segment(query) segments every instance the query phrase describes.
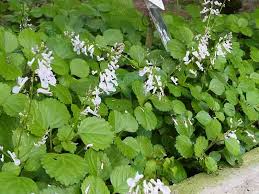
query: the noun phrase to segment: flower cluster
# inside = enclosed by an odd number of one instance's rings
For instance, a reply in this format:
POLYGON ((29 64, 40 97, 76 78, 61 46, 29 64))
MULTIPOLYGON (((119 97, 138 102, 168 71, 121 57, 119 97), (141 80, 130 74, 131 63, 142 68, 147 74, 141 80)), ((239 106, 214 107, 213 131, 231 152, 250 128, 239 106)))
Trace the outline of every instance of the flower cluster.
POLYGON ((218 56, 225 57, 227 53, 231 53, 232 49, 232 34, 231 32, 227 34, 223 37, 220 37, 219 42, 216 44, 215 49, 214 56, 211 60, 211 63, 214 64, 215 64, 215 61, 218 56))
POLYGON ((36 144, 35 142, 34 145, 35 147, 39 147, 43 145, 45 145, 46 142, 48 138, 48 132, 50 131, 47 131, 43 136, 40 141, 39 140, 36 144))
POLYGON ((211 36, 210 35, 210 31, 208 28, 203 36, 201 35, 196 36, 195 39, 198 40, 198 47, 199 48, 195 49, 193 47, 191 52, 189 51, 186 52, 186 56, 183 58, 184 64, 188 65, 189 64, 192 62, 194 62, 197 66, 200 71, 204 71, 203 62, 206 58, 210 56, 209 49, 209 40, 211 36))
POLYGON ((147 79, 144 84, 144 91, 146 95, 149 91, 150 92, 153 94, 158 94, 156 95, 160 98, 165 95, 164 94, 163 84, 161 78, 161 76, 157 74, 161 69, 158 67, 156 67, 151 63, 147 61, 147 65, 149 66, 145 66, 142 70, 139 71, 139 76, 143 77, 144 76, 146 75, 147 79))
MULTIPOLYGON (((170 194, 171 192, 169 187, 165 185, 164 184, 160 179, 156 179, 158 180, 156 181, 153 179, 149 180, 150 181, 144 180, 143 183, 143 190, 144 194, 156 194, 160 193, 165 194, 170 194)), ((137 172, 134 178, 131 178, 127 179, 127 183, 129 187, 129 189, 128 194, 137 194, 142 193, 140 188, 140 184, 139 183, 141 179, 143 179, 144 176, 141 174, 140 174, 137 172)))
POLYGON ((257 142, 255 137, 256 136, 250 133, 250 132, 246 130, 247 131, 245 131, 248 137, 252 139, 253 143, 256 143, 257 142))
POLYGON ((26 28, 32 29, 32 25, 31 22, 30 24, 31 20, 28 16, 25 16, 22 20, 20 24, 20 31, 26 28))
POLYGON ((236 134, 236 130, 233 131, 230 131, 224 134, 225 139, 227 139, 231 138, 236 139, 239 144, 240 142, 237 137, 236 134))
POLYGON ((80 35, 78 34, 77 36, 74 32, 70 32, 66 31, 65 30, 64 35, 70 37, 70 41, 71 41, 73 47, 73 51, 77 53, 77 55, 80 55, 81 53, 87 56, 89 55, 89 56, 93 58, 94 51, 95 49, 93 44, 86 45, 85 41, 81 41, 80 39, 80 35))
POLYGON ((108 66, 104 71, 100 73, 99 82, 98 86, 94 88, 96 89, 92 92, 92 96, 94 96, 92 100, 93 106, 94 104, 94 109, 93 109, 89 106, 81 113, 86 115, 90 113, 91 114, 96 116, 100 116, 98 114, 99 107, 101 103, 101 99, 100 95, 103 94, 109 95, 110 93, 115 92, 118 85, 116 73, 116 71, 119 67, 117 64, 120 58, 122 53, 124 50, 124 44, 120 44, 116 43, 111 49, 111 53, 106 56, 110 56, 111 60, 108 64, 108 66))
MULTIPOLYGON (((22 163, 21 162, 17 157, 15 153, 8 150, 7 149, 7 153, 13 161, 16 166, 18 166, 22 163)), ((0 154, 0 161, 3 162, 4 162, 4 154, 0 154)), ((0 146, 0 152, 4 152, 4 147, 2 146, 0 146)))
POLYGON ((56 79, 54 74, 52 71, 52 69, 51 64, 54 58, 52 55, 52 51, 51 51, 46 47, 44 43, 42 43, 40 47, 40 48, 37 46, 32 48, 31 50, 34 55, 35 55, 32 59, 32 60, 27 63, 30 66, 32 66, 36 60, 37 62, 37 68, 35 71, 39 78, 41 83, 41 88, 39 88, 37 89, 37 93, 40 93, 48 95, 52 95, 52 93, 50 90, 50 86, 55 86, 56 84, 56 79))
POLYGON ((28 80, 30 78, 26 77, 22 78, 24 77, 18 77, 17 80, 17 85, 12 88, 12 93, 16 94, 20 92, 23 87, 28 80))
POLYGON ((204 0, 203 5, 204 6, 202 11, 199 13, 204 14, 203 22, 206 22, 211 15, 215 15, 216 16, 220 15, 220 10, 223 5, 224 7, 224 4, 216 0, 204 0))

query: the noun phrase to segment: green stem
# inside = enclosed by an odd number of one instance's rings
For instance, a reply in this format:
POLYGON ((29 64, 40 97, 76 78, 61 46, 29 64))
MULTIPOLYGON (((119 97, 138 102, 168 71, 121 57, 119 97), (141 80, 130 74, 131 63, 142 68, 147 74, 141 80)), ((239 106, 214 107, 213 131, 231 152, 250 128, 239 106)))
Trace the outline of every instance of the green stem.
POLYGON ((34 70, 31 78, 31 84, 29 96, 29 104, 27 113, 25 114, 25 118, 21 123, 22 125, 21 132, 20 132, 17 146, 18 150, 18 157, 19 155, 19 148, 21 141, 22 136, 25 128, 27 128, 27 124, 29 116, 31 109, 32 103, 33 93, 34 81, 35 73, 34 70))

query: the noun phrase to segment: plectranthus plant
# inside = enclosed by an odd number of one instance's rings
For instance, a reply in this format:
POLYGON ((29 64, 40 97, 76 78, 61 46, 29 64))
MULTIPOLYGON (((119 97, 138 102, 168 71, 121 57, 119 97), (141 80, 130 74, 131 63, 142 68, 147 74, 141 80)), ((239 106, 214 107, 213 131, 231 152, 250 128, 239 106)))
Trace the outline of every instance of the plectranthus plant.
POLYGON ((204 1, 200 4, 182 5, 181 16, 171 12, 169 4, 162 16, 172 38, 168 43, 166 52, 157 32, 147 27, 148 21, 147 14, 137 11, 131 1, 105 0, 85 1, 73 0, 29 1, 4 1, 0 3, 1 10, 0 17, 0 178, 0 193, 39 194, 51 193, 64 194, 161 194, 175 193, 170 185, 176 184, 197 173, 204 172, 210 174, 217 173, 218 168, 242 165, 242 155, 259 145, 258 121, 259 117, 259 94, 258 81, 259 73, 258 16, 257 12, 252 13, 225 15, 221 13, 225 1, 204 1))

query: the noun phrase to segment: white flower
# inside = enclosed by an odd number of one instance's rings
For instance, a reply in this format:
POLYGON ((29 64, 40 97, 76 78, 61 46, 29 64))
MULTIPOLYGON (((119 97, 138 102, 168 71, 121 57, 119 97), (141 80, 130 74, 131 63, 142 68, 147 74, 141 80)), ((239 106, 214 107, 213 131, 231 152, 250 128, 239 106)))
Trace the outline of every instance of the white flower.
POLYGON ((185 57, 183 59, 185 65, 188 65, 191 61, 190 57, 189 59, 190 55, 190 51, 187 51, 185 57))
POLYGON ((170 188, 162 183, 160 179, 156 179, 158 180, 156 181, 153 179, 151 179, 148 183, 145 179, 143 182, 143 186, 144 194, 156 194, 160 193, 165 194, 169 194, 171 193, 170 188))
POLYGON ((90 189, 90 183, 86 188, 84 194, 88 194, 88 193, 90 189))
POLYGON ((92 70, 91 73, 93 75, 97 74, 99 72, 97 71, 92 70))
POLYGON ((129 178, 127 179, 127 183, 129 187, 129 193, 131 193, 135 187, 136 187, 138 183, 144 176, 145 175, 140 174, 137 172, 134 178, 129 178))
POLYGON ((52 92, 48 89, 40 88, 37 89, 37 94, 41 94, 39 93, 44 94, 50 96, 52 96, 52 92))
POLYGON ((94 144, 87 144, 84 149, 86 150, 94 146, 92 145, 94 144))
POLYGON ((0 157, 1 155, 0 161, 3 162, 4 162, 4 154, 1 154, 0 157))
POLYGON ((28 67, 29 66, 32 66, 33 62, 34 64, 35 58, 34 56, 32 59, 32 60, 27 62, 28 67))
POLYGON ((2 146, 0 146, 0 151, 3 151, 4 147, 2 146))
POLYGON ((17 157, 15 153, 8 150, 7 153, 9 154, 13 161, 16 166, 18 166, 22 163, 21 162, 17 157))
POLYGON ((46 89, 49 88, 49 85, 55 86, 56 84, 56 79, 50 67, 47 66, 43 64, 44 63, 40 60, 38 60, 38 62, 39 68, 35 71, 40 79, 41 83, 41 87, 46 89))
POLYGON ((171 76, 171 81, 176 85, 178 85, 178 78, 171 76))
POLYGON ((256 143, 257 142, 255 138, 255 135, 251 134, 250 132, 246 130, 245 132, 247 133, 247 136, 251 138, 254 143, 256 143))
POLYGON ((17 80, 17 85, 12 88, 12 93, 16 94, 20 92, 20 91, 24 85, 28 80, 30 78, 26 77, 22 78, 23 77, 18 77, 17 80))
POLYGON ((218 1, 214 0, 204 0, 203 6, 204 6, 201 12, 199 13, 204 14, 205 14, 203 21, 203 22, 207 21, 207 20, 209 17, 209 15, 213 15, 217 16, 220 15, 220 10, 222 6, 223 8, 224 4, 218 1))
POLYGON ((85 110, 81 112, 81 114, 86 115, 91 114, 97 117, 101 116, 98 114, 98 110, 96 107, 94 110, 90 108, 92 107, 88 106, 85 110))
POLYGON ((189 72, 195 76, 196 78, 197 76, 197 71, 193 70, 194 69, 189 69, 189 72))
POLYGON ((97 56, 97 61, 99 62, 104 60, 104 58, 99 56, 97 56))
POLYGON ((160 68, 153 66, 153 64, 152 64, 147 61, 147 64, 150 66, 145 66, 141 71, 140 69, 139 74, 141 77, 146 75, 147 79, 144 84, 144 91, 146 95, 149 91, 150 92, 153 94, 156 94, 160 99, 163 95, 164 96, 163 84, 161 80, 161 76, 156 74, 158 73, 156 72, 160 71, 160 68))
POLYGON ((46 142, 48 138, 48 132, 50 131, 47 131, 43 136, 40 141, 39 140, 36 144, 35 142, 34 145, 35 147, 39 147, 43 145, 45 145, 46 142))
POLYGON ((237 137, 236 134, 236 130, 232 131, 229 132, 224 134, 226 140, 227 139, 232 138, 238 141, 239 144, 240 142, 237 137))

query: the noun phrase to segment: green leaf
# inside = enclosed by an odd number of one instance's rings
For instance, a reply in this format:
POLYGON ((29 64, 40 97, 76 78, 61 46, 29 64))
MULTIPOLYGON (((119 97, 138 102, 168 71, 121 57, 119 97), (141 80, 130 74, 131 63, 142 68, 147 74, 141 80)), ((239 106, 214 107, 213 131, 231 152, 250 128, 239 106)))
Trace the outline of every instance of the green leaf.
POLYGON ((232 155, 237 156, 240 154, 240 143, 238 142, 239 141, 233 138, 228 138, 226 139, 225 140, 225 144, 226 148, 232 155))
POLYGON ((170 101, 166 96, 162 96, 160 99, 158 96, 152 95, 154 96, 150 96, 152 97, 150 98, 155 108, 161 111, 165 112, 169 111, 173 109, 173 105, 172 101, 170 101))
POLYGON ((150 131, 151 130, 155 129, 157 125, 157 120, 156 115, 152 112, 153 111, 145 107, 141 107, 139 106, 135 109, 134 113, 137 120, 140 125, 145 129, 150 131))
POLYGON ((186 136, 181 135, 176 137, 176 142, 175 146, 178 152, 185 158, 191 158, 193 154, 193 145, 190 139, 186 136))
POLYGON ((143 105, 144 104, 147 97, 146 96, 144 90, 144 86, 143 82, 136 80, 138 81, 134 81, 132 85, 132 89, 137 98, 140 105, 143 105))
POLYGON ((182 114, 186 112, 186 110, 185 106, 183 102, 179 100, 173 100, 172 103, 173 111, 177 114, 182 114))
POLYGON ((101 149, 102 150, 103 150, 111 145, 113 141, 114 135, 112 131, 112 128, 108 122, 103 119, 94 117, 88 117, 82 121, 78 129, 78 133, 85 145, 89 144, 93 144, 93 148, 97 150, 101 149))
POLYGON ((2 105, 10 95, 11 88, 6 84, 0 82, 0 105, 2 105))
POLYGON ((34 47, 39 44, 40 40, 38 35, 33 31, 32 30, 27 28, 27 29, 22 30, 19 34, 19 37, 18 38, 21 45, 25 48, 29 50, 31 50, 32 47, 34 47))
POLYGON ((182 26, 180 27, 178 27, 174 30, 176 31, 173 31, 174 38, 175 38, 180 41, 185 43, 186 44, 190 44, 192 41, 194 36, 192 32, 188 27, 182 26))
POLYGON ((137 131, 138 127, 138 124, 134 117, 129 113, 127 112, 123 114, 115 110, 116 111, 112 111, 109 116, 109 122, 113 127, 114 128, 116 133, 120 132, 121 131, 126 131, 133 132, 137 131))
POLYGON ((83 182, 81 188, 82 193, 93 194, 110 194, 110 193, 106 185, 105 184, 105 183, 101 178, 93 176, 88 176, 83 182), (87 191, 89 192, 86 192, 87 191))
POLYGON ((67 62, 61 58, 60 58, 57 56, 56 56, 53 61, 51 65, 54 72, 60 75, 65 75, 69 74, 69 66, 67 62))
POLYGON ((256 47, 251 47, 251 51, 250 56, 255 62, 259 62, 259 49, 255 48, 256 47))
POLYGON ((139 145, 140 151, 141 152, 143 156, 147 157, 151 157, 153 153, 152 154, 153 146, 150 139, 148 137, 142 136, 137 136, 137 138, 136 138, 139 145))
POLYGON ((3 173, 0 173, 0 193, 7 194, 24 194, 35 193, 39 193, 38 188, 35 182, 29 178, 23 177, 17 177, 11 174, 5 173, 1 172, 3 173))
POLYGON ((211 120, 206 126, 205 125, 206 135, 209 140, 214 140, 218 137, 220 136, 222 129, 221 123, 216 119, 211 120))
POLYGON ((4 172, 15 175, 15 176, 19 176, 20 172, 21 172, 21 168, 20 166, 16 166, 13 162, 6 162, 8 163, 4 163, 2 167, 2 172, 4 172))
POLYGON ((225 103, 224 106, 224 111, 228 116, 233 117, 235 114, 235 109, 234 105, 233 105, 229 103, 225 103))
POLYGON ((175 126, 175 127, 177 131, 180 135, 184 135, 188 137, 191 137, 194 131, 194 128, 192 124, 190 124, 190 123, 187 119, 182 117, 179 117, 174 119, 176 121, 175 126))
POLYGON ((6 31, 4 33, 4 49, 6 53, 10 53, 14 51, 18 46, 18 42, 16 37, 13 33, 6 31))
POLYGON ((83 179, 87 172, 87 167, 85 161, 79 156, 74 154, 70 154, 66 153, 67 154, 61 154, 49 153, 44 156, 43 157, 41 162, 43 167, 46 171, 46 172, 50 177, 54 178, 62 184, 66 186, 78 183, 83 179))
POLYGON ((72 127, 68 126, 64 126, 58 129, 58 131, 57 136, 60 141, 67 141, 72 140, 75 134, 72 127))
POLYGON ((115 194, 116 193, 121 193, 123 194, 128 192, 129 188, 128 189, 127 179, 135 176, 135 171, 132 167, 127 165, 122 165, 124 166, 119 166, 114 169, 111 174, 110 177, 111 182, 113 186, 115 194))
POLYGON ((208 112, 204 111, 200 111, 196 116, 196 118, 202 125, 206 126, 212 119, 208 112))
POLYGON ((255 107, 259 108, 259 89, 255 90, 249 91, 246 93, 246 97, 247 103, 255 108, 257 108, 255 107))
POLYGON ((3 108, 7 115, 8 114, 10 116, 17 116, 20 114, 18 113, 23 113, 28 102, 28 97, 22 94, 14 94, 16 95, 12 95, 7 98, 3 105, 3 108))
POLYGON ((196 142, 194 146, 194 150, 196 158, 197 157, 202 157, 202 154, 203 156, 205 150, 207 149, 208 145, 208 141, 205 137, 201 136, 199 136, 196 140, 196 142))
POLYGON ((259 83, 259 73, 254 72, 250 74, 250 78, 254 80, 258 85, 259 83))
POLYGON ((205 163, 207 170, 208 173, 217 171, 217 167, 218 169, 217 163, 213 158, 208 156, 208 157, 205 158, 205 163))
POLYGON ((226 92, 225 92, 227 100, 232 104, 235 105, 238 103, 237 93, 235 89, 229 89, 231 90, 226 90, 226 92))
POLYGON ((57 97, 62 103, 67 104, 71 104, 72 102, 72 97, 69 90, 68 89, 68 88, 62 85, 59 84, 54 87, 52 87, 53 92, 55 97, 57 97))
POLYGON ((224 93, 225 89, 225 87, 223 83, 217 79, 212 79, 209 86, 209 89, 217 95, 222 95, 224 93))
POLYGON ((136 157, 140 151, 139 145, 137 141, 137 140, 132 137, 127 137, 122 141, 121 139, 117 138, 115 140, 116 145, 123 155, 129 158, 130 159, 132 159, 136 157))
POLYGON ((103 36, 106 42, 106 44, 113 46, 116 43, 122 43, 123 41, 123 35, 120 30, 116 29, 110 29, 106 30, 103 34, 103 36))
POLYGON ((88 171, 89 174, 95 176, 100 177, 105 180, 107 180, 109 177, 111 170, 111 165, 108 156, 104 153, 99 151, 99 152, 96 151, 92 149, 89 149, 85 154, 85 159, 88 171))
POLYGON ((1 75, 4 79, 9 80, 14 80, 19 76, 21 76, 21 69, 13 64, 10 62, 12 62, 11 60, 7 60, 8 58, 4 53, 0 52, 0 62, 1 60, 0 67, 0 77, 1 75))
POLYGON ((70 63, 70 66, 71 74, 81 78, 84 78, 88 76, 89 74, 89 66, 86 61, 83 60, 79 58, 75 58, 77 59, 73 59, 70 63))
POLYGON ((145 58, 145 51, 141 46, 137 45, 134 45, 130 48, 129 53, 130 57, 140 64, 142 64, 145 58))
POLYGON ((183 44, 179 41, 175 39, 174 39, 170 40, 170 41, 167 46, 168 46, 168 50, 169 50, 172 57, 176 59, 182 60, 184 57, 186 53, 185 54, 186 50, 184 44, 183 44))
POLYGON ((39 102, 34 101, 32 104, 31 112, 31 116, 29 120, 30 125, 30 129, 32 133, 38 136, 42 136, 44 134, 45 130, 49 128, 53 129, 54 128, 58 128, 62 127, 67 124, 70 118, 70 115, 65 105, 54 99, 49 98, 39 102))

